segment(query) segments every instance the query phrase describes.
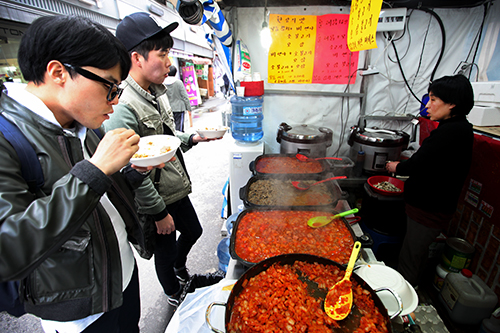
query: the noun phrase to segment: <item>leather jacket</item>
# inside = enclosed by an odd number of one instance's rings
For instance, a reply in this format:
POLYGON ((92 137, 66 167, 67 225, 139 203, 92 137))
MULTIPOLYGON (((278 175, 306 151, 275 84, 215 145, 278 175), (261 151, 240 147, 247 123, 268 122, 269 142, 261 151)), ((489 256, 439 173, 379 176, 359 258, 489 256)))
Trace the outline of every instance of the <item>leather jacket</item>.
MULTIPOLYGON (((40 161, 44 176, 44 186, 35 194, 30 192, 21 172, 20 161, 14 149, 0 133, 0 281, 21 280, 20 297, 24 303, 26 311, 44 319, 63 321, 75 320, 97 313, 109 311, 122 305, 122 272, 118 242, 110 219, 99 201, 105 192, 124 220, 130 243, 143 246, 143 235, 138 223, 133 191, 145 177, 128 166, 109 178, 83 156, 81 140, 66 134, 61 127, 49 122, 2 93, 0 99, 0 110, 8 120, 17 125, 33 146, 40 161)), ((100 139, 93 131, 87 130, 85 145, 90 157, 95 151, 100 139)))

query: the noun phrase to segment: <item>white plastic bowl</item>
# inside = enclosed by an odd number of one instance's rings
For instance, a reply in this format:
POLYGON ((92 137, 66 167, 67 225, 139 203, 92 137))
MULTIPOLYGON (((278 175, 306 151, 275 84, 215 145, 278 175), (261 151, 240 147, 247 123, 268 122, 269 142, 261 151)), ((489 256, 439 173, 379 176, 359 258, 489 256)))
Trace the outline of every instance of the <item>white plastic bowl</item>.
MULTIPOLYGON (((418 305, 418 296, 413 287, 405 280, 401 274, 392 268, 381 264, 368 264, 357 268, 354 272, 364 280, 372 289, 376 289, 384 287, 390 288, 398 294, 402 300, 403 304, 403 309, 400 315, 401 316, 407 315, 415 311, 418 305)), ((396 313, 399 310, 397 302, 390 292, 386 291, 379 291, 377 294, 388 311, 389 315, 396 313)))
POLYGON ((226 132, 228 129, 228 127, 220 126, 218 127, 208 127, 197 129, 196 132, 201 136, 210 139, 223 137, 226 132))
POLYGON ((181 143, 180 139, 174 136, 168 135, 152 135, 150 136, 142 137, 139 142, 139 151, 134 156, 141 154, 145 157, 136 157, 131 158, 130 162, 135 165, 141 167, 155 166, 168 161, 172 158, 179 147, 181 143), (168 151, 162 153, 167 147, 168 151))

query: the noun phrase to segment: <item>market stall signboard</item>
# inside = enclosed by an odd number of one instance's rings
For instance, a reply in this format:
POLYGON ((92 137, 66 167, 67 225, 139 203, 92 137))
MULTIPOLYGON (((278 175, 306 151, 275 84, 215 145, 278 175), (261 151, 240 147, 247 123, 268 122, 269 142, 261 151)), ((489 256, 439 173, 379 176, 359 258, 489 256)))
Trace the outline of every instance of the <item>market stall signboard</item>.
POLYGON ((329 14, 320 16, 306 15, 286 15, 270 14, 269 24, 273 41, 270 47, 268 58, 268 82, 283 84, 354 84, 356 71, 358 67, 358 52, 351 52, 347 46, 347 35, 349 20, 349 14, 329 14))

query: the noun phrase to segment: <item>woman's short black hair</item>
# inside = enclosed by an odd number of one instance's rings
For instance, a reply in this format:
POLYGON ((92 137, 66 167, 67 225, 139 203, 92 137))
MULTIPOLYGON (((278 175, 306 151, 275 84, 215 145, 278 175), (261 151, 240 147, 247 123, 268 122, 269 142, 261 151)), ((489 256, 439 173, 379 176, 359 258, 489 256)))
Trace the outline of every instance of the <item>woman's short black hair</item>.
POLYGON ((136 52, 143 56, 148 61, 149 52, 153 50, 159 50, 166 51, 172 48, 174 43, 173 39, 167 31, 163 30, 151 37, 143 41, 138 45, 133 48, 129 53, 136 52))
POLYGON ((469 81, 464 75, 459 74, 452 76, 444 76, 434 81, 429 85, 428 92, 439 98, 445 103, 454 104, 455 106, 451 111, 451 116, 460 115, 467 116, 474 105, 474 100, 473 89, 469 81))
POLYGON ((120 41, 108 30, 103 26, 87 18, 76 16, 45 16, 36 19, 26 31, 22 38, 18 52, 18 63, 25 80, 39 84, 43 83, 47 65, 50 61, 55 60, 75 66, 89 66, 101 69, 110 69, 119 63, 121 70, 121 81, 127 77, 131 66, 131 62, 128 52, 120 41))

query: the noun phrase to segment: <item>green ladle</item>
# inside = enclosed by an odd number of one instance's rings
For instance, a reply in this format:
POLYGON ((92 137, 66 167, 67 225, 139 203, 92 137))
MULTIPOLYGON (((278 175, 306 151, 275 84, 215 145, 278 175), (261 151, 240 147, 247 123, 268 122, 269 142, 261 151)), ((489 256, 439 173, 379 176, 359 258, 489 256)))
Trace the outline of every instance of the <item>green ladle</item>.
POLYGON ((337 214, 332 217, 324 216, 317 216, 310 219, 309 219, 307 223, 309 227, 316 228, 322 227, 333 221, 334 219, 348 215, 357 213, 359 210, 356 208, 337 214))

